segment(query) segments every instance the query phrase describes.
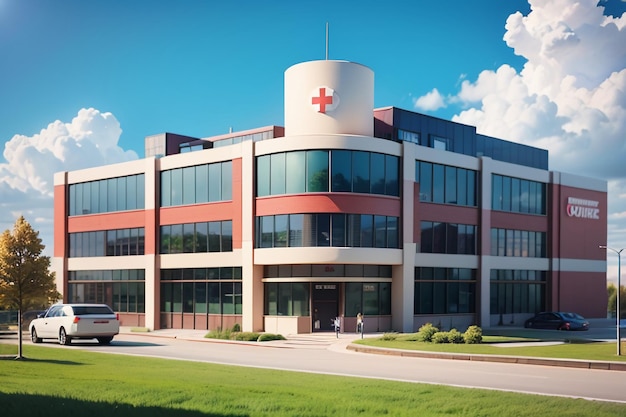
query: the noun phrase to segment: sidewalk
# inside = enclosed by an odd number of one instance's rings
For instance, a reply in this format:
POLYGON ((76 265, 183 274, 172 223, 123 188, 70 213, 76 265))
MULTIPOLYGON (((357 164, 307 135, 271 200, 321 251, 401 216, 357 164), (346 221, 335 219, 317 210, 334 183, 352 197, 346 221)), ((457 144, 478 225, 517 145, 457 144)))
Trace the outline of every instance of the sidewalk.
MULTIPOLYGON (((360 339, 360 335, 355 333, 341 333, 337 335, 333 332, 321 332, 319 333, 286 335, 286 340, 280 340, 261 342, 264 346, 270 346, 299 349, 325 349, 343 353, 359 353, 387 355, 411 358, 422 358, 456 360, 465 360, 483 362, 495 362, 547 366, 557 366, 573 368, 619 371, 626 371, 626 362, 608 361, 599 361, 516 356, 433 352, 383 348, 352 343, 360 339)), ((259 342, 253 342, 235 341, 205 338, 207 331, 203 330, 171 329, 165 329, 148 332, 133 332, 131 328, 120 328, 120 333, 124 334, 143 335, 151 337, 159 337, 217 343, 259 344, 259 342)), ((378 337, 382 334, 365 334, 365 338, 378 337)))

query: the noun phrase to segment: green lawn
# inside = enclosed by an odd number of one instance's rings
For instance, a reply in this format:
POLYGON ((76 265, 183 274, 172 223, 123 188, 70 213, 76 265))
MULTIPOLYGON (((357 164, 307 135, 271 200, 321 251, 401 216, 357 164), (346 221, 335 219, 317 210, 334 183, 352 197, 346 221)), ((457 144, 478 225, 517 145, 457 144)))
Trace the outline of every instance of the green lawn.
POLYGON ((405 340, 412 337, 411 335, 398 335, 396 340, 382 340, 385 338, 368 338, 355 341, 354 343, 372 346, 399 349, 454 353, 483 354, 514 356, 522 356, 603 361, 617 361, 626 362, 626 343, 622 340, 622 356, 617 356, 617 346, 615 342, 591 342, 580 339, 571 339, 562 344, 545 346, 514 346, 512 342, 529 341, 536 341, 536 339, 527 339, 519 337, 485 336, 482 344, 437 344, 405 340), (498 343, 502 346, 496 346, 491 343, 498 343))
MULTIPOLYGON (((270 370, 108 354, 71 349, 24 345, 26 360, 18 361, 10 359, 0 360, 0 407, 3 416, 116 416, 139 417, 174 416, 178 417, 225 416, 390 416, 496 416, 500 417, 541 416, 609 416, 626 415, 626 404, 622 404, 461 388, 270 370)), ((17 346, 0 344, 0 355, 15 354, 17 346)))

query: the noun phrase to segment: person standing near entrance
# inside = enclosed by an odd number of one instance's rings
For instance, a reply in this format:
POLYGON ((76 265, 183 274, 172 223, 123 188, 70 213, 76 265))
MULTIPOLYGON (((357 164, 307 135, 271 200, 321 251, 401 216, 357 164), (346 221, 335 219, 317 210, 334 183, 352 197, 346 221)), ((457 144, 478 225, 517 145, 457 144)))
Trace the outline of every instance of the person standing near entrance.
POLYGON ((363 329, 363 317, 361 313, 358 313, 357 316, 356 332, 358 333, 362 333, 363 329))

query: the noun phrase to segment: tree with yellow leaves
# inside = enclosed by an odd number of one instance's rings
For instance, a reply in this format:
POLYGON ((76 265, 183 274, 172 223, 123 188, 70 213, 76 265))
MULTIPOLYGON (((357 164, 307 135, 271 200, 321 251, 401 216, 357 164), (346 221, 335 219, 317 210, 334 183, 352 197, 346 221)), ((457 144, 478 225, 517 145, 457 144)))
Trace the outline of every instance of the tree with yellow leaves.
POLYGON ((50 258, 41 254, 45 247, 39 237, 39 232, 35 231, 22 215, 16 222, 12 231, 6 230, 0 236, 0 306, 10 309, 18 309, 18 352, 17 359, 23 359, 22 340, 22 315, 26 310, 47 305, 59 299, 60 295, 56 289, 54 273, 49 270, 50 258))

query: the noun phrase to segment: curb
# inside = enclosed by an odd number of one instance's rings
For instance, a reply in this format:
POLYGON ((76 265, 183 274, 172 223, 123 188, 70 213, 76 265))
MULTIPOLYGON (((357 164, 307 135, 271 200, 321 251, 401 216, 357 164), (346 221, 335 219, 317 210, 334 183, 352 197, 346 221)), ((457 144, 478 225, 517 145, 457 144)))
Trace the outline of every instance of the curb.
POLYGON ((556 366, 583 369, 591 369, 617 371, 626 371, 626 362, 593 361, 569 359, 558 359, 531 357, 490 355, 451 353, 438 352, 412 351, 398 349, 382 348, 360 345, 351 343, 345 348, 354 352, 405 357, 456 360, 461 360, 481 362, 492 362, 547 366, 556 366))

